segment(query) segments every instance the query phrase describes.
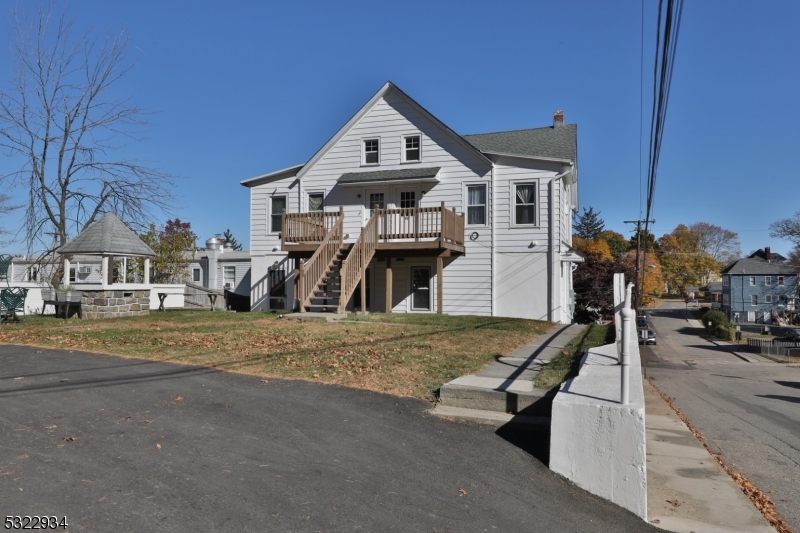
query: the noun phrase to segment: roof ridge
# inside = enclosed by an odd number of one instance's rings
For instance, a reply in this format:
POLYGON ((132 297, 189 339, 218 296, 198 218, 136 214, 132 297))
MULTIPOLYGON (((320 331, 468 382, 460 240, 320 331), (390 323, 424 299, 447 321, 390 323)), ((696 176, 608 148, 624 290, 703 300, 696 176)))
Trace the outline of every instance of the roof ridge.
MULTIPOLYGON (((553 126, 539 126, 541 127, 526 128, 489 132, 480 133, 464 134, 460 135, 463 137, 475 136, 480 135, 486 135, 506 133, 514 133, 527 131, 540 130, 552 130, 557 129, 553 126)), ((577 126, 577 123, 570 123, 558 127, 577 126)))

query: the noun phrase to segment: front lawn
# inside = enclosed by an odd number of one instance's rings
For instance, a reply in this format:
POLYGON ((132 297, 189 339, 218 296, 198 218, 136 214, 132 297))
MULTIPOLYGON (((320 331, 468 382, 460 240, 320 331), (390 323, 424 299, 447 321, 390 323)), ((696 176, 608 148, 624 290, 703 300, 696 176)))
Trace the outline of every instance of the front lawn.
POLYGON ((373 314, 366 316, 351 315, 348 320, 339 322, 300 322, 269 313, 231 313, 184 310, 153 312, 148 316, 99 320, 85 320, 32 316, 19 323, 0 326, 0 343, 33 345, 72 350, 92 351, 124 356, 207 366, 266 377, 299 378, 432 400, 441 385, 461 375, 475 373, 496 357, 509 354, 553 327, 553 323, 509 318, 410 314, 373 314))

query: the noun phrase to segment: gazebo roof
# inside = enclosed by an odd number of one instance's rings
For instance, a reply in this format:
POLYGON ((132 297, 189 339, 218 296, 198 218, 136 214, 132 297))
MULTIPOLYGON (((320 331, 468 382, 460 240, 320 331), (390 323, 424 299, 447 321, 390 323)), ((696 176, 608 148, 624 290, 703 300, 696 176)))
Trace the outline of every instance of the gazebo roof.
POLYGON ((108 212, 99 220, 83 230, 76 238, 57 250, 62 255, 84 254, 93 255, 148 256, 156 256, 151 248, 147 245, 113 213, 108 212))

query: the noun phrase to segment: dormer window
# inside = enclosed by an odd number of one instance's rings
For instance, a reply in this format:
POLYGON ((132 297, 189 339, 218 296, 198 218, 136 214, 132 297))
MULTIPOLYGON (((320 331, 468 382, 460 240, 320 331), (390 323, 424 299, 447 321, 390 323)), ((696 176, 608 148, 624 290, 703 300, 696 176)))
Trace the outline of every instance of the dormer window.
POLYGON ((363 140, 363 164, 368 165, 375 165, 379 164, 379 147, 380 143, 378 139, 363 140))
POLYGON ((421 160, 420 141, 420 135, 409 135, 403 137, 403 143, 404 147, 403 152, 403 162, 418 162, 421 160))

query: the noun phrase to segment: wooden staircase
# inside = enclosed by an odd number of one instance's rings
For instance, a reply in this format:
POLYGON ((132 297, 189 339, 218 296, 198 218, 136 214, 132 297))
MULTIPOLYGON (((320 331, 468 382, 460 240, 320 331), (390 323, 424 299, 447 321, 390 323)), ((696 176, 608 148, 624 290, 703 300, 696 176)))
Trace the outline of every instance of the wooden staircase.
POLYGON ((342 247, 334 256, 331 260, 321 279, 319 279, 304 303, 301 312, 309 312, 338 313, 341 306, 341 266, 343 261, 347 255, 347 248, 342 247))

